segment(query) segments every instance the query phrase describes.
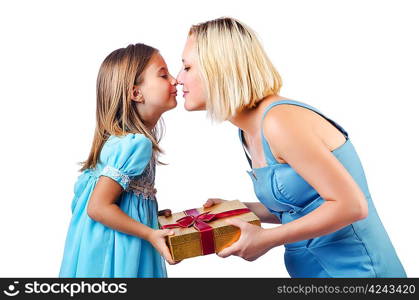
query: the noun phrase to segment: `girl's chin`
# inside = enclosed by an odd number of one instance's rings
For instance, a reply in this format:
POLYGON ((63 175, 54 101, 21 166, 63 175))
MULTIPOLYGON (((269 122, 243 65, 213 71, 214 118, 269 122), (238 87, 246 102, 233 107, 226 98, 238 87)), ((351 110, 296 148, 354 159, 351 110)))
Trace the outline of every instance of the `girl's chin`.
POLYGON ((164 107, 161 108, 163 112, 164 113, 173 109, 177 106, 177 102, 176 99, 172 99, 171 101, 166 103, 164 107))
POLYGON ((178 104, 175 98, 174 98, 170 105, 169 104, 168 110, 174 109, 177 105, 178 104))

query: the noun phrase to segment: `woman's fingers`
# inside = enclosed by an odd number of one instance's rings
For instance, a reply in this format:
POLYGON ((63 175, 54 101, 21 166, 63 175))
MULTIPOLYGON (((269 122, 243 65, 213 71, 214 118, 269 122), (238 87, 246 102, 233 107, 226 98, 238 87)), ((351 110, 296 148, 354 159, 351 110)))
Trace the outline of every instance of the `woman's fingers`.
POLYGON ((232 225, 239 228, 240 230, 240 236, 238 240, 230 246, 226 248, 225 248, 217 254, 219 256, 223 258, 225 258, 231 255, 236 255, 240 256, 239 253, 242 247, 242 244, 243 234, 246 229, 248 225, 248 223, 240 219, 236 218, 232 219, 226 219, 225 221, 227 224, 232 225))
POLYGON ((213 199, 209 199, 204 203, 204 207, 212 207, 210 206, 214 205, 214 203, 213 199))
POLYGON ((240 246, 237 242, 232 245, 228 247, 225 248, 218 253, 216 254, 220 257, 225 258, 230 256, 231 255, 235 255, 240 248, 240 246))
POLYGON ((225 200, 217 198, 209 198, 204 205, 204 207, 210 207, 214 205, 225 201, 225 200))
POLYGON ((226 219, 225 222, 230 225, 232 225, 239 228, 242 232, 249 224, 246 222, 238 218, 228 218, 230 219, 226 219))

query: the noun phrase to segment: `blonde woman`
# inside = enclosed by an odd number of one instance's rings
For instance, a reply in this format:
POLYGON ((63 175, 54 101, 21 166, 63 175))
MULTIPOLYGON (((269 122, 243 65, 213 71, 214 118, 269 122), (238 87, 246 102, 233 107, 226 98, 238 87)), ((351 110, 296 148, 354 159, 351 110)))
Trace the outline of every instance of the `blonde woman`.
POLYGON ((159 151, 159 133, 156 126, 162 114, 176 106, 176 80, 170 74, 163 58, 156 49, 144 44, 135 44, 114 51, 108 55, 101 65, 97 79, 96 120, 96 127, 91 150, 87 160, 83 163, 82 172, 74 186, 74 197, 72 203, 72 217, 68 231, 59 277, 167 277, 163 256, 170 263, 174 263, 165 242, 165 236, 170 235, 171 230, 158 230, 156 192, 154 185, 154 171, 159 151))
MULTIPOLYGON (((256 259, 274 247, 285 245, 285 265, 291 277, 405 277, 405 272, 374 206, 360 160, 346 132, 342 127, 310 105, 280 96, 281 78, 262 48, 255 34, 248 26, 232 18, 221 18, 199 24, 191 27, 182 57, 183 67, 177 78, 179 84, 183 85, 185 108, 190 111, 207 110, 212 119, 219 121, 229 121, 239 129, 239 135, 251 168, 249 174, 260 203, 245 203, 249 208, 256 213, 263 222, 283 224, 274 228, 265 229, 239 221, 229 221, 241 230, 240 240, 217 254, 222 257, 236 255, 250 261, 256 259)), ((225 199, 210 199, 205 204, 206 208, 225 199)))

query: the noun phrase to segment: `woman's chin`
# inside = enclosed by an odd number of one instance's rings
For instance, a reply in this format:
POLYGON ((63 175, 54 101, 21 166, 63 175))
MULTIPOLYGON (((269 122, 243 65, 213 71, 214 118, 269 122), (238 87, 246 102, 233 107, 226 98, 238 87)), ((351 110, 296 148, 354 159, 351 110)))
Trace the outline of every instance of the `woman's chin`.
POLYGON ((190 111, 201 111, 205 110, 205 107, 203 107, 189 103, 186 101, 185 100, 184 106, 185 110, 190 111))
POLYGON ((185 110, 190 111, 194 111, 194 107, 189 104, 186 102, 185 101, 184 106, 185 110))

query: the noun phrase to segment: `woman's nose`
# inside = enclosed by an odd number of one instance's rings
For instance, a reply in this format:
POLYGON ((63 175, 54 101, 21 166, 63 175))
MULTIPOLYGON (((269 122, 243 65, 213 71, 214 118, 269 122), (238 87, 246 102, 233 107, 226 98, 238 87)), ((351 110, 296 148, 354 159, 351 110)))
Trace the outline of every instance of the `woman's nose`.
POLYGON ((182 72, 182 71, 180 71, 177 76, 176 79, 178 84, 184 85, 183 84, 181 76, 182 72))

